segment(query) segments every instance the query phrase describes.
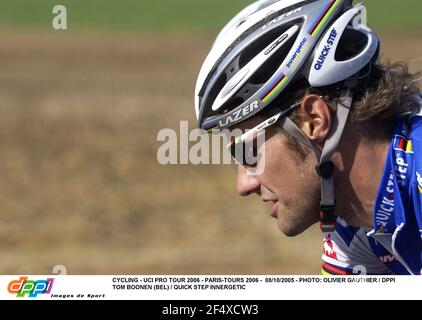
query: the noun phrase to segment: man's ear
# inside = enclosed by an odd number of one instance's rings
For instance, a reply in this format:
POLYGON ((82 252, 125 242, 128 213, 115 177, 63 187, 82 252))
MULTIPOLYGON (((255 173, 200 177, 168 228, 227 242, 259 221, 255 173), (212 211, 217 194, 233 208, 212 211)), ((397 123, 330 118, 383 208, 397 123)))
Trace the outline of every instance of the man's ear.
POLYGON ((300 106, 300 111, 301 121, 300 128, 307 136, 310 141, 316 143, 314 144, 323 145, 328 136, 329 135, 332 123, 332 117, 331 112, 329 107, 323 99, 319 96, 314 94, 306 95, 300 106))

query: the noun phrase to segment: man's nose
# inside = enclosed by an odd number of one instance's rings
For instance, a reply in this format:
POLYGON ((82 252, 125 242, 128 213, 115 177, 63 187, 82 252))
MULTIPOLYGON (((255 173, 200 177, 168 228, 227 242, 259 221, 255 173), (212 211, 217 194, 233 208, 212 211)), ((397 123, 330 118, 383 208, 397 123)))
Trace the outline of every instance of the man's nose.
POLYGON ((237 180, 237 190, 240 196, 247 196, 253 193, 255 193, 259 194, 260 190, 260 183, 256 177, 256 176, 247 174, 247 170, 244 166, 240 165, 238 165, 237 180))

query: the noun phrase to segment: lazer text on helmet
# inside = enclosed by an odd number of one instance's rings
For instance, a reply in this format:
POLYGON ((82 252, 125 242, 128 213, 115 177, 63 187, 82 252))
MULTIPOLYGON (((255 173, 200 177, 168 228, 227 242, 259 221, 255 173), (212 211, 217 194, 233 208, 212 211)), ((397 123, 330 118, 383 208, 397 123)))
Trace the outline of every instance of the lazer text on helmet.
POLYGON ((225 127, 231 124, 240 120, 244 117, 251 113, 255 110, 259 108, 259 106, 258 101, 255 101, 250 104, 236 111, 231 115, 224 119, 220 120, 219 125, 221 127, 225 127))

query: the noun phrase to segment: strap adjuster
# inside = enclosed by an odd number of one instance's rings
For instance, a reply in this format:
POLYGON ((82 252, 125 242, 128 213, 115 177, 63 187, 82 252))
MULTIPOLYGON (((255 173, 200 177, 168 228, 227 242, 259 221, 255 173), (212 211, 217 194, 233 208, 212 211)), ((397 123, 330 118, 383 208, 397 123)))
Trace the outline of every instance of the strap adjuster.
POLYGON ((331 233, 335 231, 337 218, 334 213, 335 213, 336 208, 336 204, 332 205, 321 205, 320 208, 320 227, 323 233, 331 233))
POLYGON ((335 222, 337 218, 334 214, 336 209, 336 204, 332 205, 320 205, 320 210, 321 210, 320 214, 320 218, 321 222, 325 222, 329 223, 334 221, 335 222))
POLYGON ((317 174, 321 177, 325 179, 331 178, 333 174, 334 170, 334 165, 332 161, 326 161, 326 162, 316 165, 315 169, 316 169, 317 174))
POLYGON ((328 224, 320 222, 320 228, 322 232, 322 233, 327 234, 331 234, 335 232, 336 228, 336 223, 328 224))

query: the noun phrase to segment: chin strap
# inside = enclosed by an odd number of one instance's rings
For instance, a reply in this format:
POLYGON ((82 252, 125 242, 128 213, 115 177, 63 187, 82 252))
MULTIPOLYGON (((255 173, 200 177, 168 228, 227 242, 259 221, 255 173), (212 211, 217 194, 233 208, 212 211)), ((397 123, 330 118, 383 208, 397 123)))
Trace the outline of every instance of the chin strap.
POLYGON ((352 81, 345 82, 345 88, 341 94, 340 100, 337 106, 337 111, 333 119, 331 131, 321 151, 315 146, 290 118, 284 117, 281 123, 281 127, 292 136, 312 149, 314 152, 318 162, 316 166, 316 170, 321 179, 321 191, 320 214, 320 225, 321 229, 324 234, 329 234, 335 231, 337 217, 335 216, 336 204, 334 190, 334 183, 333 179, 334 165, 331 159, 338 145, 345 127, 353 100, 353 93, 352 89, 356 86, 356 81, 352 81))
POLYGON ((355 87, 357 82, 352 80, 345 83, 345 88, 341 94, 340 100, 337 106, 337 111, 333 120, 331 132, 324 145, 321 156, 319 160, 319 164, 316 166, 316 170, 321 179, 321 192, 320 215, 320 223, 321 229, 324 234, 328 234, 335 231, 337 217, 335 216, 336 206, 333 177, 334 169, 334 165, 331 159, 339 143, 349 115, 353 100, 353 93, 352 88, 355 87))

